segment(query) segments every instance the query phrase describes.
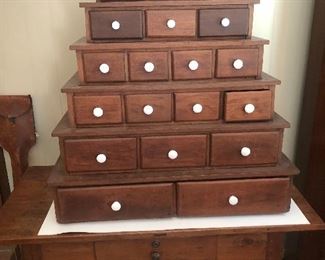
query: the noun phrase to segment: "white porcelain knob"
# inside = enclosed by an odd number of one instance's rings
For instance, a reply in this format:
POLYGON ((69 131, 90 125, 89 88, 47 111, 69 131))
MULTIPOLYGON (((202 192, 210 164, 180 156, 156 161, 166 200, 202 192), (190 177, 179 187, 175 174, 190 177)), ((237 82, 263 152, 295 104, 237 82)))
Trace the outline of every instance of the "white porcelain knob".
POLYGON ((119 22, 115 20, 115 21, 112 22, 111 26, 113 30, 119 30, 120 28, 120 22, 119 22))
POLYGON ((146 105, 145 107, 144 105, 143 112, 145 115, 151 115, 154 111, 153 107, 150 105, 146 105))
POLYGON ((169 19, 167 22, 167 27, 170 29, 172 29, 176 27, 176 21, 172 19, 169 19))
POLYGON ((251 153, 251 149, 247 147, 243 147, 241 150, 241 155, 244 157, 248 157, 251 153))
POLYGON ((95 107, 93 110, 93 115, 98 118, 102 117, 104 113, 103 109, 100 107, 95 107))
POLYGON ((96 158, 96 161, 101 164, 106 162, 107 158, 105 154, 98 154, 96 158))
POLYGON ((225 17, 221 19, 221 23, 222 27, 226 27, 224 28, 229 27, 230 23, 230 19, 226 17, 225 17))
POLYGON ((144 66, 144 70, 149 73, 153 72, 155 68, 155 65, 151 62, 146 62, 144 66))
POLYGON ((188 66, 190 70, 195 71, 199 68, 199 63, 195 60, 191 60, 188 65, 188 66))
POLYGON ((236 59, 233 63, 233 67, 237 70, 239 70, 243 68, 244 67, 244 63, 243 60, 239 59, 236 59))
POLYGON ((111 206, 111 209, 116 212, 120 211, 122 207, 120 202, 116 201, 114 201, 111 206))
POLYGON ((230 205, 234 206, 238 204, 239 202, 239 201, 238 197, 237 197, 233 195, 229 197, 228 201, 230 205))
POLYGON ((193 107, 193 112, 197 114, 201 113, 203 110, 203 106, 200 104, 195 104, 193 107))
POLYGON ((250 114, 254 112, 255 110, 255 106, 252 104, 246 104, 244 108, 244 111, 248 114, 250 114))
POLYGON ((101 73, 106 74, 110 71, 110 68, 108 64, 104 63, 100 65, 99 69, 101 73))
POLYGON ((173 160, 177 159, 178 155, 177 151, 173 150, 170 150, 168 153, 168 158, 172 160, 173 160))

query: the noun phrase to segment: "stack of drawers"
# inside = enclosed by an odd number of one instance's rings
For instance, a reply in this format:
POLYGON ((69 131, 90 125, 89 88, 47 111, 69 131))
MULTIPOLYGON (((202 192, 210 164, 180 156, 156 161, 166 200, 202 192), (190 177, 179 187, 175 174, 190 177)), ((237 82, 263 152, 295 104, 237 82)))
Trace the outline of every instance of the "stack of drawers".
POLYGON ((274 112, 274 93, 279 81, 262 72, 263 49, 268 40, 251 37, 253 6, 259 0, 222 0, 188 1, 179 0, 175 1, 127 1, 82 3, 86 16, 86 38, 80 40, 70 47, 77 54, 78 71, 62 89, 68 99, 68 111, 52 134, 59 137, 61 157, 48 182, 56 190, 55 208, 58 222, 64 223, 89 221, 146 218, 231 215, 277 213, 288 211, 290 204, 290 191, 292 178, 298 171, 281 152, 283 132, 290 125, 274 112))

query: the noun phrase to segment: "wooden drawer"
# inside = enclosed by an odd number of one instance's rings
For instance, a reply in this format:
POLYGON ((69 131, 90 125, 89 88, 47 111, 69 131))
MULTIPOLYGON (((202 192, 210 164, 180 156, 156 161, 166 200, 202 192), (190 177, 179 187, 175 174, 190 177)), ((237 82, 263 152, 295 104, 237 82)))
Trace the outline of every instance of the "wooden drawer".
POLYGON ((166 184, 139 185, 111 186, 96 187, 82 188, 73 188, 57 189, 56 205, 58 221, 62 223, 69 222, 97 221, 104 220, 125 219, 148 218, 169 217, 175 215, 175 189, 173 184, 168 183, 166 184))
POLYGON ((119 39, 142 38, 143 34, 142 27, 143 29, 142 20, 142 11, 91 11, 89 14, 91 33, 91 38, 95 40, 114 39, 119 39))
POLYGON ((261 67, 259 63, 260 62, 259 57, 259 49, 219 49, 217 53, 216 77, 224 78, 227 77, 248 77, 252 76, 257 77, 260 73, 261 67))
POLYGON ((199 10, 199 36, 245 36, 249 34, 249 9, 245 8, 236 8, 232 9, 215 9, 199 10))
POLYGON ((129 74, 130 80, 134 81, 155 80, 168 80, 169 76, 168 69, 168 56, 167 52, 130 52, 129 55, 129 74))
MULTIPOLYGON (((125 74, 126 76, 125 69, 125 53, 83 53, 84 62, 83 60, 84 71, 85 77, 87 82, 103 82, 122 81, 126 80, 125 74)), ((78 68, 81 70, 81 67, 78 68)))
POLYGON ((147 137, 141 138, 141 158, 142 168, 162 168, 175 167, 206 166, 207 141, 207 137, 204 135, 188 135, 186 136, 177 136, 155 137, 147 137))
POLYGON ((177 214, 180 216, 198 216, 221 215, 263 214, 274 214, 288 211, 290 204, 290 190, 291 182, 289 178, 274 178, 270 179, 253 179, 241 180, 219 181, 197 182, 186 182, 177 184, 177 214))
POLYGON ((146 95, 126 95, 126 108, 127 122, 164 122, 171 121, 172 108, 171 101, 171 94, 151 94, 146 95))
POLYGON ((74 96, 74 108, 75 120, 77 125, 101 124, 120 123, 122 122, 122 118, 121 97, 118 95, 113 95, 109 96, 74 96))
POLYGON ((271 90, 264 90, 262 91, 253 91, 231 92, 227 92, 225 95, 225 110, 224 119, 229 122, 234 121, 247 121, 268 120, 272 118, 273 112, 273 95, 271 90))
POLYGON ((136 138, 113 138, 111 139, 87 139, 65 140, 63 144, 64 148, 64 152, 63 153, 65 157, 66 170, 71 173, 76 172, 106 171, 113 170, 118 170, 135 169, 137 165, 136 160, 136 138))
POLYGON ((187 36, 190 37, 194 37, 196 33, 196 10, 149 10, 146 12, 147 24, 147 37, 183 37, 187 36))
POLYGON ((201 50, 197 51, 173 51, 173 80, 198 79, 205 79, 212 78, 212 69, 213 65, 212 58, 212 51, 208 50, 201 50))
POLYGON ((277 163, 280 155, 282 140, 282 132, 278 131, 273 132, 259 132, 237 133, 222 133, 212 134, 211 149, 211 165, 218 166, 241 166, 250 165, 273 164, 277 163))
POLYGON ((199 93, 175 93, 175 121, 190 121, 211 120, 217 120, 219 117, 219 106, 220 96, 219 92, 203 92, 199 93))

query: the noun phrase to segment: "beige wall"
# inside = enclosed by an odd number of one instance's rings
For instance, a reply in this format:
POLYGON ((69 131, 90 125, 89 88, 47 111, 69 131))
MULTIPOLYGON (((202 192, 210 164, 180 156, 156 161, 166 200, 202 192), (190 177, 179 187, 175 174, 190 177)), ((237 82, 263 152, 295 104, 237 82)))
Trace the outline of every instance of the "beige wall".
MULTIPOLYGON (((68 50, 68 45, 84 35, 84 23, 83 10, 78 8, 78 0, 0 0, 0 94, 31 94, 33 98, 37 133, 39 133, 37 144, 32 150, 30 156, 30 164, 35 165, 47 165, 55 162, 59 154, 57 140, 51 137, 51 132, 66 110, 66 103, 65 96, 60 93, 60 88, 76 70, 76 65, 74 53, 68 50)), ((276 102, 276 110, 290 122, 293 127, 285 132, 284 151, 292 158, 294 154, 295 142, 297 130, 307 52, 313 5, 314 0, 261 0, 261 4, 255 7, 254 35, 270 39, 271 45, 266 47, 264 69, 266 71, 282 80, 282 85, 277 89, 276 102)))

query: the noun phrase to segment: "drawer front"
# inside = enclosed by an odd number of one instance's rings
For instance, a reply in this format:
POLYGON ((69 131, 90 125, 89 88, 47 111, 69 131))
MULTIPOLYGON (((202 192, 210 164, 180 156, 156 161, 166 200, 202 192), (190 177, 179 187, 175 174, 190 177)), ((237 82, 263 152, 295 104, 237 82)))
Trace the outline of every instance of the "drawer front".
POLYGON ((169 76, 168 69, 168 56, 167 52, 130 52, 129 55, 129 76, 131 81, 157 80, 168 80, 169 76))
POLYGON ((210 9, 208 10, 199 10, 199 36, 243 36, 248 35, 249 31, 249 9, 210 9))
POLYGON ((116 39, 143 38, 142 11, 90 11, 89 15, 91 31, 91 36, 93 40, 116 39))
POLYGON ((125 72, 125 55, 122 53, 85 53, 83 62, 84 66, 84 72, 86 81, 91 82, 102 82, 121 81, 126 81, 125 72))
POLYGON ((135 169, 137 165, 136 162, 136 138, 116 138, 114 139, 96 139, 74 140, 66 140, 64 143, 64 152, 67 172, 81 172, 118 170, 135 169))
POLYGON ((258 49, 222 49, 217 51, 217 57, 216 76, 221 78, 230 77, 243 77, 256 76, 260 74, 259 70, 259 53, 258 49))
POLYGON ((219 92, 204 92, 200 93, 175 93, 175 121, 184 121, 217 120, 219 117, 219 106, 220 96, 219 92))
POLYGON ((171 121, 172 108, 171 101, 171 94, 154 94, 150 95, 126 95, 126 108, 127 122, 164 122, 171 121))
POLYGON ((206 166, 207 138, 205 135, 192 135, 190 136, 177 136, 155 137, 147 137, 141 138, 141 162, 143 168, 162 168, 175 167, 198 166, 206 166))
POLYGON ((74 96, 74 108, 76 124, 99 124, 122 123, 121 97, 117 95, 113 96, 74 96))
POLYGON ((290 200, 290 178, 273 178, 271 179, 234 180, 228 181, 191 182, 177 184, 177 214, 180 216, 198 216, 222 215, 261 214, 269 214, 285 212, 289 210, 290 200))
POLYGON ((183 36, 194 37, 196 33, 196 10, 150 10, 146 12, 147 22, 147 37, 181 37, 183 36))
POLYGON ((56 202, 58 211, 58 218, 60 222, 71 222, 94 221, 106 220, 123 219, 148 218, 167 217, 175 215, 175 189, 173 184, 166 184, 138 185, 117 186, 78 188, 58 189, 56 202))
POLYGON ((212 135, 211 158, 211 165, 218 166, 238 166, 267 164, 277 164, 280 154, 282 139, 282 133, 278 132, 252 132, 250 133, 220 133, 212 135))
POLYGON ((192 79, 205 79, 212 78, 212 68, 213 64, 212 59, 212 51, 208 50, 204 50, 200 51, 173 51, 173 79, 177 80, 192 79))
POLYGON ((225 120, 230 122, 233 121, 246 121, 267 120, 271 119, 273 114, 273 99, 271 90, 267 90, 263 91, 254 91, 232 92, 227 92, 225 95, 225 120))

